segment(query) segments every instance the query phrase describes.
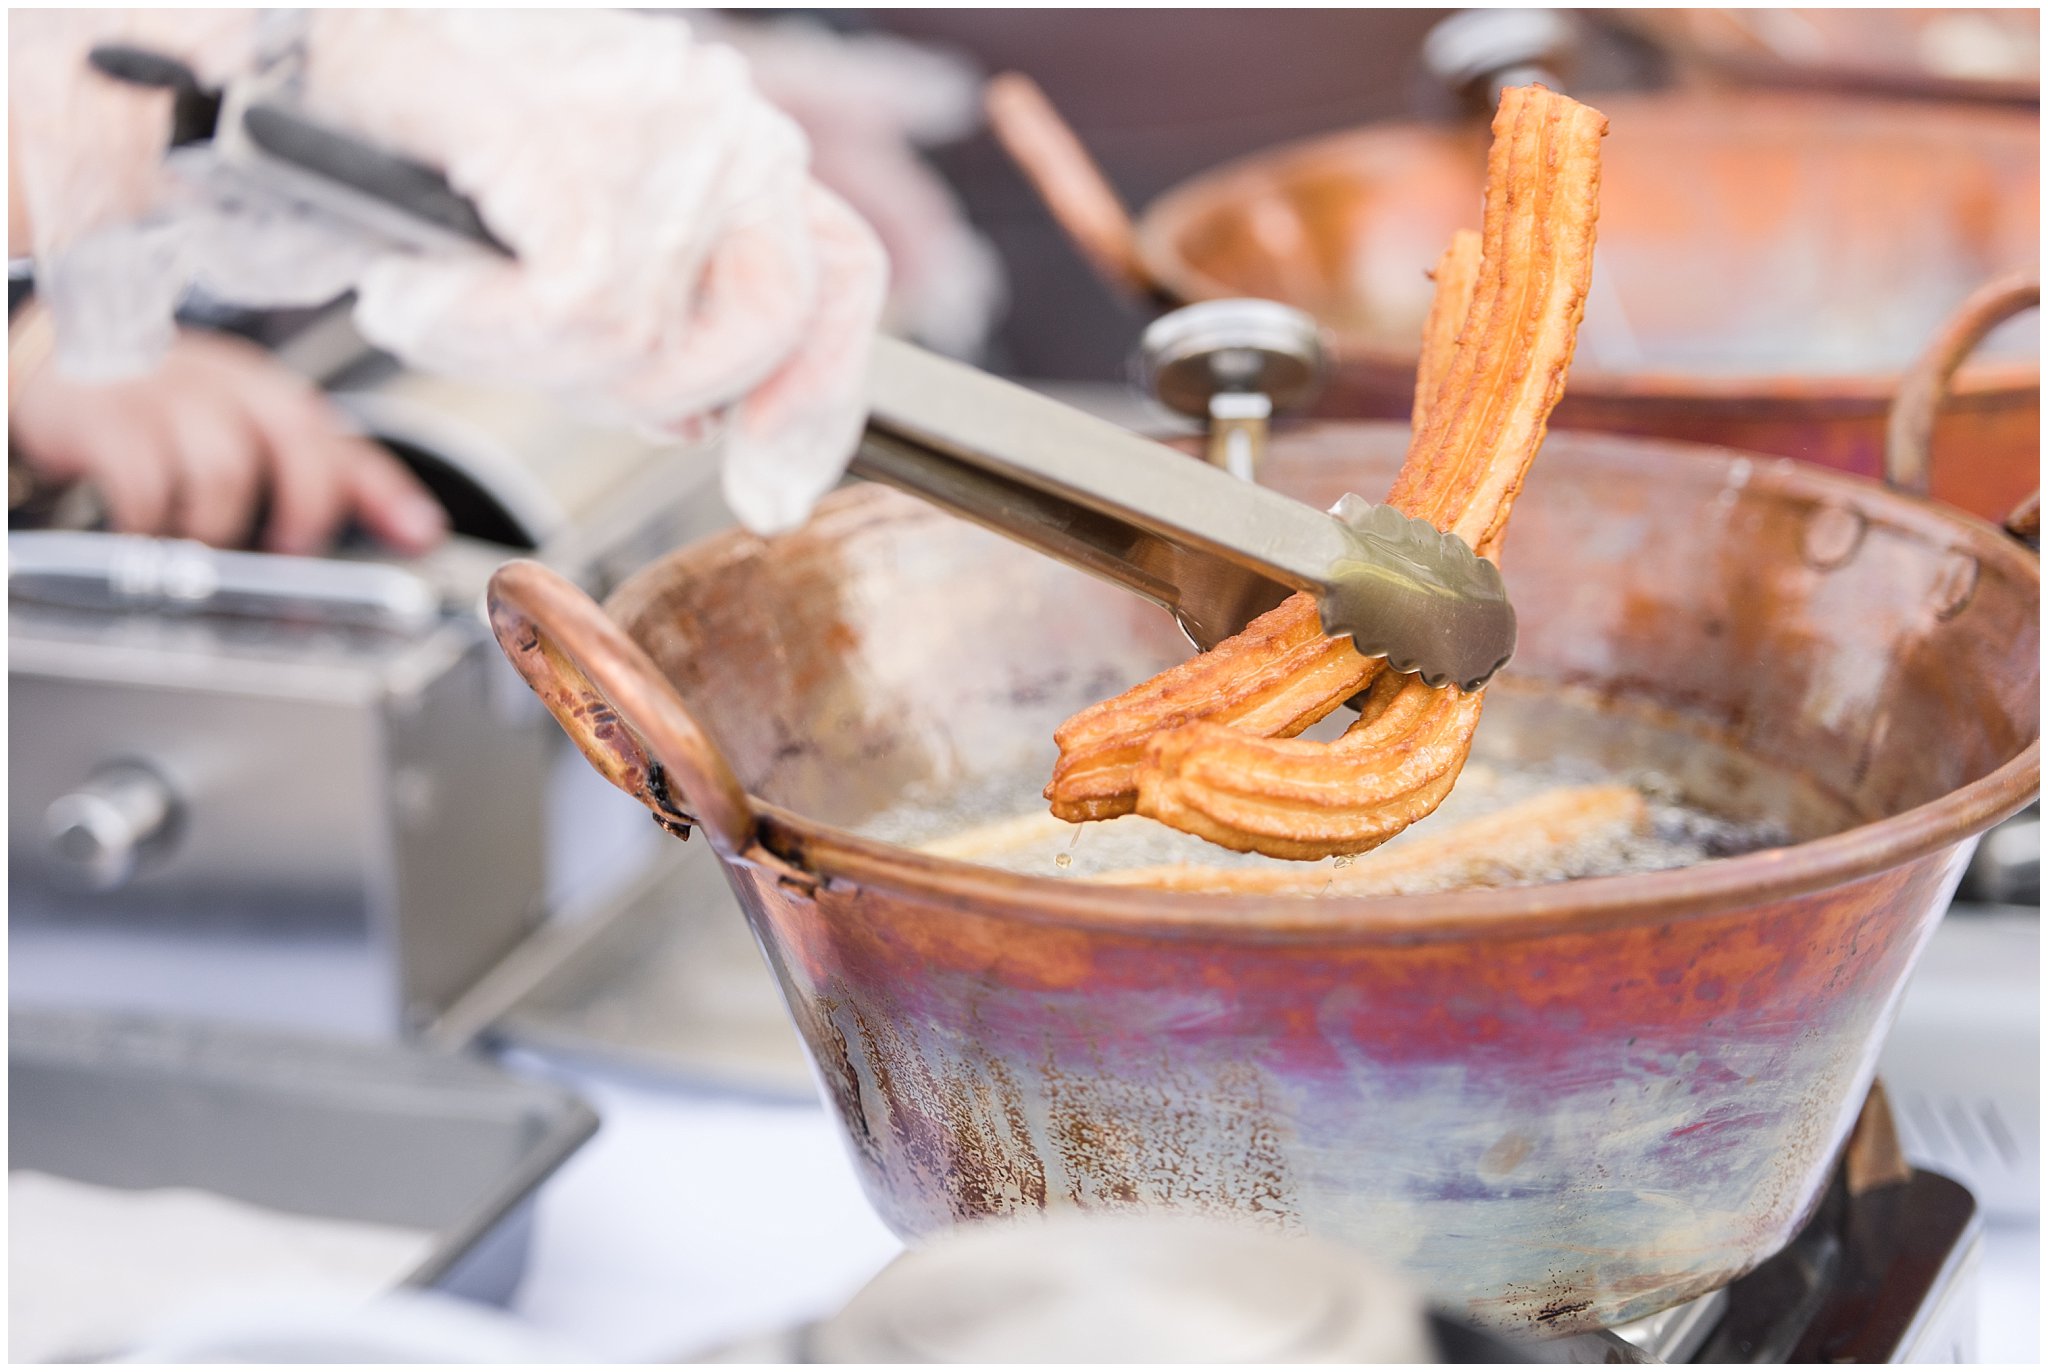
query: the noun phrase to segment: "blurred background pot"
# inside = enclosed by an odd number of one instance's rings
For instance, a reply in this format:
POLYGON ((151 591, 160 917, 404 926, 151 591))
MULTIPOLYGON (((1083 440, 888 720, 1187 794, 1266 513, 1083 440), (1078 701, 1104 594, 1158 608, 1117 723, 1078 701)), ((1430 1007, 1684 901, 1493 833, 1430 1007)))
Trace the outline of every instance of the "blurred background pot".
MULTIPOLYGON (((2038 262, 2038 119, 2017 111, 1788 94, 1702 92, 1590 98, 1609 116, 1595 275, 1568 390, 1552 426, 1684 439, 1794 457, 1867 476, 1880 473, 1886 413, 1906 367, 1929 334, 1976 288, 2038 262)), ((1332 335, 1334 374, 1317 412, 1346 417, 1401 418, 1412 403, 1415 351, 1431 293, 1427 273, 1456 228, 1476 226, 1488 133, 1482 124, 1378 124, 1282 146, 1199 174, 1152 202, 1134 226, 1051 105, 998 94, 990 103, 996 126, 1063 225, 1102 274, 1127 293, 1172 302, 1259 295, 1311 311, 1332 335)), ((2034 486, 2039 444, 2038 348, 2031 328, 2012 325, 1959 374, 1935 435, 1935 497, 1995 519, 2034 486)))

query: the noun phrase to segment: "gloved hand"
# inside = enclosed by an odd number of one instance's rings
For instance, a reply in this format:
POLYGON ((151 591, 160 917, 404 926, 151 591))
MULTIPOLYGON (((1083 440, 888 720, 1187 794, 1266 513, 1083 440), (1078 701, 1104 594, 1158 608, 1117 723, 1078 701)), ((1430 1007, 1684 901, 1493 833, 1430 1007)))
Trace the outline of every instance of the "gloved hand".
POLYGON ((115 529, 236 546, 253 536, 273 552, 318 553, 351 515, 387 543, 409 554, 425 551, 445 533, 445 514, 424 487, 390 454, 348 432, 343 419, 317 392, 258 349, 228 337, 174 333, 172 311, 189 275, 178 225, 165 212, 179 200, 163 165, 171 96, 102 79, 85 66, 93 44, 119 40, 177 57, 210 83, 247 67, 257 29, 254 11, 28 10, 10 15, 10 254, 35 253, 38 291, 57 325, 54 361, 9 359, 9 437, 14 458, 40 478, 92 482, 115 529), (268 502, 267 526, 253 529, 258 506, 268 502))
MULTIPOLYGON (((358 323, 368 337, 422 368, 496 383, 533 385, 641 424, 688 431, 708 413, 726 416, 726 496, 743 522, 763 533, 795 525, 841 472, 859 433, 867 349, 886 290, 886 265, 874 236, 848 208, 809 179, 802 133, 755 92, 735 52, 696 41, 678 19, 605 11, 321 11, 305 14, 304 94, 309 114, 441 168, 516 258, 460 253, 378 254, 355 272, 358 323)), ((261 305, 276 288, 274 264, 199 246, 203 279, 223 299, 261 305)))
POLYGON ((191 538, 223 548, 254 542, 269 551, 301 555, 321 552, 351 516, 385 544, 411 555, 426 552, 446 534, 447 514, 425 487, 388 451, 348 430, 341 417, 319 392, 254 345, 223 335, 182 333, 156 370, 144 376, 104 384, 76 383, 46 365, 19 381, 7 425, 13 457, 37 475, 55 482, 89 481, 106 507, 108 522, 119 532, 191 538), (268 505, 263 529, 254 529, 259 506, 268 505))
POLYGON ((323 11, 311 23, 306 99, 312 112, 442 168, 516 255, 516 261, 382 258, 361 278, 357 319, 368 336, 431 371, 550 388, 621 416, 668 428, 728 406, 725 494, 744 524, 763 532, 794 526, 837 478, 858 437, 868 342, 878 318, 887 275, 879 244, 854 215, 808 178, 802 133, 756 93, 737 53, 695 41, 681 20, 617 12, 323 11))
POLYGON ((977 359, 1004 303, 1004 279, 994 250, 970 225, 956 195, 919 154, 920 147, 964 138, 981 123, 981 80, 969 63, 948 53, 883 34, 841 35, 804 19, 767 21, 706 11, 690 18, 702 34, 733 46, 746 58, 762 95, 797 122, 811 143, 813 177, 849 203, 876 231, 887 253, 892 279, 885 317, 888 327, 951 356, 977 359))

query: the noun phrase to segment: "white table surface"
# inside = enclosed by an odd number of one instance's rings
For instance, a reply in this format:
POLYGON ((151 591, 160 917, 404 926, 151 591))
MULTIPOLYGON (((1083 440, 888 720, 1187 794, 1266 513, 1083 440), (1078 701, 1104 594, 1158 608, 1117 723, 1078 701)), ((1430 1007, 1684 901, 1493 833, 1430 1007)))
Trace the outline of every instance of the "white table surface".
POLYGON ((578 1072, 572 1078, 604 1119, 599 1133, 544 1191, 532 1264, 513 1309, 540 1329, 603 1358, 639 1361, 683 1357, 827 1313, 840 1304, 902 1248, 864 1199, 836 1127, 821 1108, 656 1089, 578 1072))

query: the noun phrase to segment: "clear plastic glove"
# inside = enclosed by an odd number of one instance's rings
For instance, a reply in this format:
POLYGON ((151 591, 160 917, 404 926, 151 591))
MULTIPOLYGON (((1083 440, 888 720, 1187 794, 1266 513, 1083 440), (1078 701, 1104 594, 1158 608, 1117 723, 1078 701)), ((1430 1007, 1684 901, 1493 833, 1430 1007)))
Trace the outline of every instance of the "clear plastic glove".
POLYGON ((956 195, 920 155, 919 148, 965 137, 981 123, 980 76, 968 62, 941 51, 885 35, 839 35, 809 21, 762 21, 705 14, 691 17, 703 33, 735 47, 748 61, 763 96, 798 122, 812 144, 812 175, 845 200, 877 230, 891 265, 892 280, 886 315, 888 326, 952 356, 978 358, 1005 302, 1004 281, 995 251, 970 225, 956 195))
MULTIPOLYGON (((678 19, 606 11, 323 11, 295 16, 305 27, 304 93, 309 114, 441 168, 516 256, 510 261, 479 254, 377 254, 355 274, 358 323, 368 337, 421 368, 494 383, 541 387, 598 412, 668 430, 697 432, 706 416, 724 417, 726 495, 742 522, 763 533, 794 526, 839 476, 859 434, 867 351, 888 284, 884 252, 861 219, 809 177, 803 133, 754 90, 741 57, 726 47, 698 42, 678 19)), ((196 245, 188 231, 183 260, 220 297, 248 305, 275 303, 278 272, 214 231, 196 245)), ((207 215, 187 214, 182 227, 207 230, 207 215)), ((319 255, 318 275, 334 271, 333 254, 319 255)), ((156 205, 176 208, 173 188, 156 205)))
POLYGON ((347 431, 340 416, 318 391, 251 344, 222 335, 179 334, 159 368, 145 376, 115 383, 80 383, 46 365, 22 380, 8 419, 13 458, 49 481, 91 481, 118 532, 190 538, 230 548, 251 542, 260 509, 268 508, 259 546, 279 553, 310 554, 325 550, 343 523, 353 517, 378 539, 406 553, 424 552, 444 536, 447 517, 429 492, 387 450, 347 431))
POLYGON ((473 379, 544 387, 612 415, 671 430, 709 413, 728 412, 724 491, 740 520, 761 533, 793 527, 840 475, 859 435, 867 351, 886 289, 886 260, 867 226, 808 176, 802 132, 755 91, 743 61, 731 48, 697 42, 681 20, 616 12, 322 11, 311 20, 305 90, 312 113, 444 169, 516 258, 383 257, 359 281, 358 322, 367 336, 423 367, 473 379))

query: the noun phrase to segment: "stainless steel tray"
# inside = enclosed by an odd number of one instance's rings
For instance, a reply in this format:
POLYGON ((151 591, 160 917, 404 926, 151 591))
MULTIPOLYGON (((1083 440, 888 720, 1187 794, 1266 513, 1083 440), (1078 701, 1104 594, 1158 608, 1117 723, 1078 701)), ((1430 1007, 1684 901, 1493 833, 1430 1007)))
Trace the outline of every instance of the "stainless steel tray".
POLYGON ((536 1189, 596 1130, 597 1116, 563 1088, 516 1078, 475 1060, 381 1045, 344 1043, 158 1018, 71 1012, 13 1011, 9 1018, 9 1166, 121 1188, 194 1187, 263 1207, 301 1214, 412 1227, 433 1233, 435 1247, 405 1283, 500 1305, 510 1299, 525 1271, 536 1189))

